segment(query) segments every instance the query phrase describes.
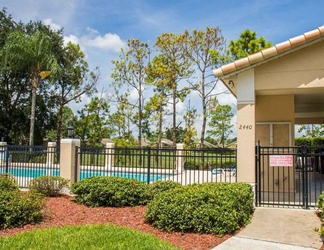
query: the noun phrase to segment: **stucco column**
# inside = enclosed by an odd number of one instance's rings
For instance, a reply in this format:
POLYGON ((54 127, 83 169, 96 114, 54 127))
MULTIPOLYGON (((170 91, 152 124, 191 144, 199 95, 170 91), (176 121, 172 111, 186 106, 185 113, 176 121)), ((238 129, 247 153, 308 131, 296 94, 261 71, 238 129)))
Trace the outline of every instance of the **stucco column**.
POLYGON ((184 154, 185 156, 184 148, 184 144, 176 144, 176 170, 179 174, 180 173, 184 170, 183 167, 184 161, 185 159, 184 154))
POLYGON ((245 182, 249 183, 254 184, 256 180, 255 179, 255 104, 238 104, 237 107, 237 182, 245 182))
POLYGON ((3 165, 1 164, 6 164, 6 160, 5 162, 6 159, 5 157, 6 155, 6 149, 7 143, 5 142, 0 142, 0 164, 3 165))
POLYGON ((256 182, 255 177, 255 94, 254 73, 253 69, 241 73, 238 75, 237 92, 237 182, 243 182, 250 183, 254 187, 256 182))
POLYGON ((105 149, 106 147, 105 160, 105 168, 107 168, 108 170, 112 170, 111 169, 114 165, 114 152, 115 144, 113 143, 106 143, 105 149))
POLYGON ((71 183, 75 183, 74 182, 79 180, 80 176, 80 156, 78 153, 78 166, 74 166, 76 165, 76 146, 80 146, 80 140, 78 139, 63 139, 61 140, 60 151, 60 176, 71 181, 71 183))
POLYGON ((48 142, 47 146, 47 150, 46 165, 48 167, 52 167, 55 161, 55 152, 56 142, 48 142))

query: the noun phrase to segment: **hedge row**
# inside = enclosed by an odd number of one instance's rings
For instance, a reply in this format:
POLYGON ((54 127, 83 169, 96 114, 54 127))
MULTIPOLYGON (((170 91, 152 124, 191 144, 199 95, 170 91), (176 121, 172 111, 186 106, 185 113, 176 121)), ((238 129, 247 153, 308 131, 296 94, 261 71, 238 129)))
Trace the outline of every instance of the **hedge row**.
POLYGON ((295 138, 295 146, 304 146, 308 147, 312 146, 315 147, 324 147, 324 137, 320 137, 308 138, 301 137, 303 138, 295 138))
POLYGON ((130 206, 145 205, 157 194, 161 192, 182 185, 171 181, 165 182, 159 181, 149 185, 136 179, 132 179, 116 177, 111 177, 107 176, 103 177, 99 176, 84 179, 71 185, 70 191, 76 195, 75 199, 78 203, 93 207, 100 206, 108 206, 119 207, 130 206))
POLYGON ((91 177, 75 183, 71 187, 71 191, 76 195, 75 200, 79 203, 91 206, 132 206, 148 204, 147 211, 145 215, 146 221, 154 226, 164 230, 171 231, 206 233, 213 233, 219 235, 233 232, 249 222, 253 206, 253 193, 250 185, 241 183, 213 183, 195 184, 186 186, 182 186, 178 183, 170 181, 165 182, 159 181, 152 184, 147 184, 134 179, 128 179, 116 177, 91 177))

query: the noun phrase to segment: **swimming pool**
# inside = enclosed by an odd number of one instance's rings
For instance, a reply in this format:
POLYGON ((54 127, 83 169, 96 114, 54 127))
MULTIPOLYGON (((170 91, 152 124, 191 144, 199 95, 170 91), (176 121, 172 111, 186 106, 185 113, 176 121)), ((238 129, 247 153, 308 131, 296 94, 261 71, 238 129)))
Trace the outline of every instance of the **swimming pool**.
MULTIPOLYGON (((22 167, 9 167, 9 173, 14 176, 19 177, 26 177, 35 178, 46 175, 56 176, 60 176, 60 170, 56 168, 42 168, 22 167)), ((140 181, 147 182, 148 178, 148 173, 124 172, 105 171, 99 170, 81 170, 80 176, 80 180, 94 176, 110 176, 126 178, 134 178, 140 181)), ((150 173, 149 182, 160 180, 173 175, 171 174, 162 174, 150 173)), ((5 167, 0 167, 0 173, 3 174, 6 172, 5 167)))

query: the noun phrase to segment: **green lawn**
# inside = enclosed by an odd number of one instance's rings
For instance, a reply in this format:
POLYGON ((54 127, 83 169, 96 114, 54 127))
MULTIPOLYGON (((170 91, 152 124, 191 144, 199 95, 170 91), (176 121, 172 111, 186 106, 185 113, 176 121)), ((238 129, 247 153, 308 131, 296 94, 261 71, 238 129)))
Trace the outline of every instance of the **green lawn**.
POLYGON ((121 249, 152 250, 158 249, 165 250, 172 250, 177 249, 169 243, 161 240, 152 235, 140 232, 132 229, 110 225, 88 225, 86 226, 68 226, 57 228, 50 228, 41 230, 37 230, 19 234, 15 236, 4 237, 0 237, 0 250, 4 250, 13 249, 18 250, 22 249, 57 250, 67 250, 84 249, 88 250, 95 249, 123 250, 121 249))

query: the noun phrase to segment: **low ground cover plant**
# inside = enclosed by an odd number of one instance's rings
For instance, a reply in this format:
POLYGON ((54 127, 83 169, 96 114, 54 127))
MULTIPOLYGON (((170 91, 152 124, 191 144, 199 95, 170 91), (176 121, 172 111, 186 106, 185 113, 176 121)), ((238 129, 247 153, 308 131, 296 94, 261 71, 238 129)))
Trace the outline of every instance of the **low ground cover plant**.
POLYGON ((31 192, 39 193, 45 195, 43 196, 51 197, 55 197, 61 195, 61 192, 63 188, 67 188, 69 183, 69 181, 61 177, 57 176, 40 176, 40 177, 32 179, 29 184, 28 187, 31 192))
POLYGON ((0 250, 15 249, 45 249, 66 250, 85 249, 89 250, 94 249, 149 249, 173 250, 177 249, 169 243, 158 239, 155 236, 128 228, 111 225, 88 225, 86 226, 68 226, 57 228, 50 228, 41 230, 37 230, 9 237, 0 237, 0 250))
POLYGON ((155 196, 148 206, 145 215, 146 221, 163 230, 172 231, 190 232, 203 233, 212 233, 221 236, 227 233, 231 233, 237 230, 242 226, 248 223, 253 209, 253 193, 250 185, 241 183, 206 183, 202 184, 195 184, 169 190, 155 196))

